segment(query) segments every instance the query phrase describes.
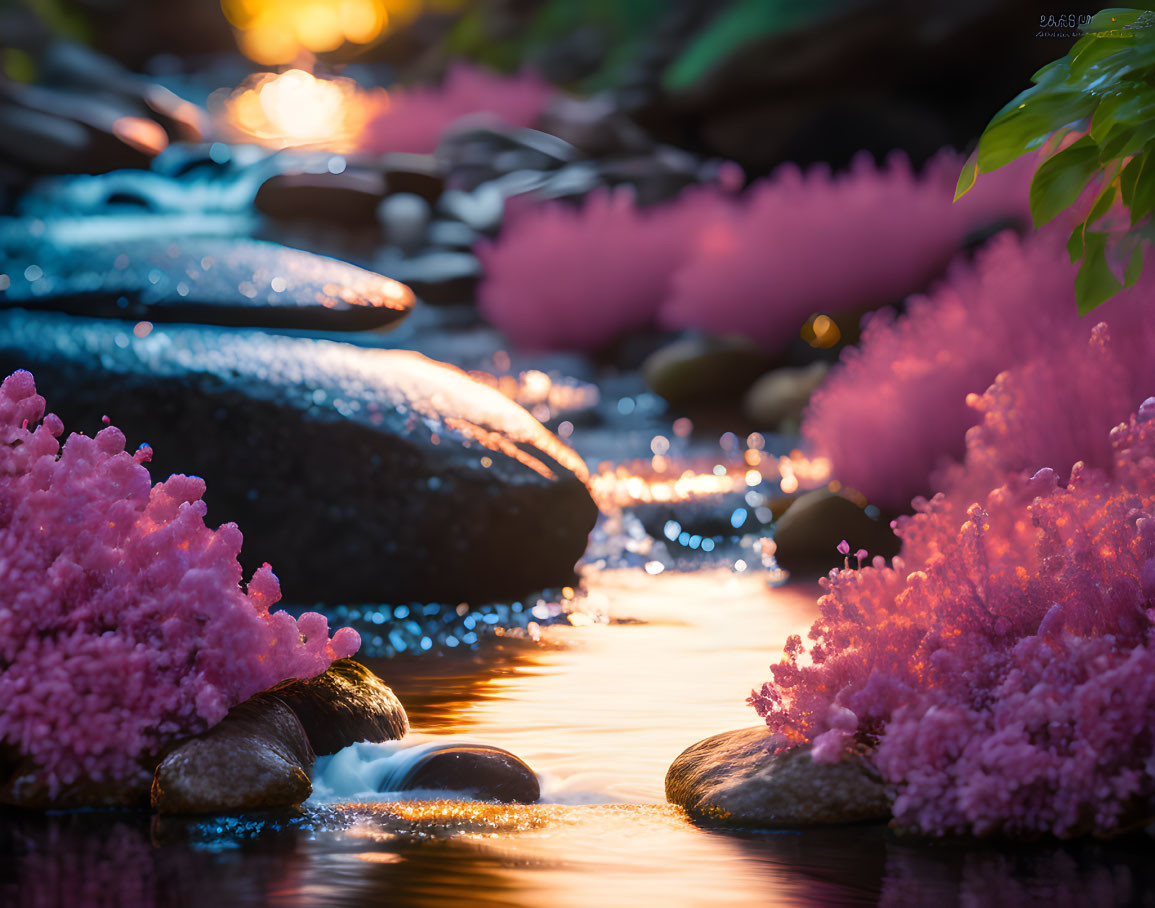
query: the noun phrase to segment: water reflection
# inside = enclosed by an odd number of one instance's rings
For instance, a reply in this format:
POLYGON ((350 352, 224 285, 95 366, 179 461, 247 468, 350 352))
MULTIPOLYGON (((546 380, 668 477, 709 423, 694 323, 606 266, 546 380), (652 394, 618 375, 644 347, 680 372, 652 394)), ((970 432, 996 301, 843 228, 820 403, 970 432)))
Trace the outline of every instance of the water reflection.
POLYGON ((812 584, 768 592, 760 577, 719 570, 651 577, 636 571, 604 571, 588 584, 590 606, 608 614, 611 624, 579 628, 561 626, 542 628, 544 646, 507 644, 475 674, 461 675, 460 663, 416 661, 403 669, 396 661, 370 664, 396 689, 416 731, 461 734, 513 751, 542 775, 544 799, 573 803, 664 803, 664 772, 677 754, 694 742, 722 730, 757 724, 757 717, 744 702, 745 694, 760 683, 789 633, 805 633, 816 614, 812 584))

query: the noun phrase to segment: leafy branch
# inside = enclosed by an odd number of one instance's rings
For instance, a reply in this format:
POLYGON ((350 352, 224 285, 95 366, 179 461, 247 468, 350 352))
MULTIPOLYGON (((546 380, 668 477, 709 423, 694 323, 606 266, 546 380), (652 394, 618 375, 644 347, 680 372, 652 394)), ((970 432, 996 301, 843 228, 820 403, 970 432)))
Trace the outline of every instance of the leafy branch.
POLYGON ((1075 286, 1079 312, 1083 315, 1138 280, 1143 264, 1142 247, 1151 242, 1150 216, 1155 206, 1155 11, 1155 2, 1139 8, 1101 10, 1083 28, 1084 35, 1064 57, 1041 68, 1032 78, 1032 85, 1000 110, 987 126, 959 178, 955 199, 971 189, 979 174, 993 171, 1030 152, 1040 152, 1044 159, 1035 172, 1030 188, 1030 208, 1036 229, 1075 205, 1092 183, 1098 190, 1086 214, 1072 231, 1067 245, 1072 263, 1081 262, 1075 286), (1130 213, 1129 223, 1121 224, 1105 216, 1119 204, 1130 213))

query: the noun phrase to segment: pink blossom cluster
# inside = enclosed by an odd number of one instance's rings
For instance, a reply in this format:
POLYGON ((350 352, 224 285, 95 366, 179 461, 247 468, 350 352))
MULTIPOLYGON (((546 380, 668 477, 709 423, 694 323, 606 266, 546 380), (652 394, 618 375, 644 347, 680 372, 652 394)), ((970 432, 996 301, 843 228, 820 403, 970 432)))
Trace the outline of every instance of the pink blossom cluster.
POLYGON ((1076 266, 1071 265, 1064 244, 1066 231, 1049 225, 1025 241, 1004 233, 978 254, 974 263, 956 267, 948 280, 927 296, 911 300, 904 315, 896 318, 884 310, 871 316, 858 347, 845 350, 842 363, 812 398, 802 431, 815 450, 830 457, 836 477, 882 507, 903 511, 912 497, 943 485, 936 471, 963 454, 965 432, 979 420, 967 397, 979 394, 1003 371, 1018 363, 1023 404, 1002 428, 993 423, 983 432, 1000 434, 1002 441, 986 448, 1000 462, 989 480, 1006 468, 1023 469, 1044 462, 1064 471, 1079 459, 1103 466, 1110 464, 1105 432, 1155 387, 1155 310, 1150 303, 1155 287, 1155 274, 1149 266, 1139 283, 1103 308, 1113 340, 1110 356, 1086 342, 1087 323, 1078 316, 1074 293, 1076 266))
MULTIPOLYGON (((881 557, 861 570, 835 571, 826 579, 808 649, 799 636, 788 640, 783 661, 750 701, 771 729, 798 741, 812 741, 815 761, 836 761, 847 747, 866 751, 897 792, 893 811, 898 825, 936 834, 1110 834, 1149 816, 1155 797, 1155 483, 1155 398, 1148 398, 1129 420, 1112 429, 1103 469, 1076 464, 1065 486, 1052 468, 1007 473, 977 501, 958 483, 930 501, 916 500, 916 514, 895 522, 904 549, 889 567, 881 557)), ((983 399, 984 425, 969 435, 967 463, 952 478, 986 477, 1002 457, 994 450, 1032 402, 1026 370, 1002 377, 983 399)), ((1108 346, 1101 326, 1092 344, 1108 346)))
POLYGON ((827 166, 816 166, 804 172, 795 166, 783 166, 769 179, 756 183, 694 246, 690 257, 673 278, 671 294, 661 307, 660 322, 668 328, 693 328, 715 334, 742 333, 774 351, 798 336, 801 325, 813 314, 856 313, 900 300, 924 288, 943 272, 971 232, 1010 217, 1028 224, 1027 188, 1035 162, 1025 157, 952 204, 961 158, 946 150, 931 160, 920 175, 914 172, 905 154, 893 153, 881 169, 867 152, 857 156, 848 172, 833 176, 827 166))
POLYGON ((685 191, 674 204, 639 209, 629 191, 601 189, 590 194, 580 208, 561 202, 508 206, 505 227, 497 243, 481 243, 475 249, 486 275, 478 296, 479 310, 521 347, 596 350, 630 332, 647 327, 670 292, 671 278, 699 241, 709 243, 724 199, 710 190, 685 191))
POLYGON ((554 91, 543 79, 528 71, 516 76, 506 76, 464 63, 457 63, 450 68, 440 86, 415 86, 392 91, 386 108, 367 125, 361 140, 363 150, 375 153, 396 152, 433 153, 448 127, 465 116, 493 117, 509 125, 527 127, 536 124, 554 91))
POLYGON ((205 526, 204 481, 179 474, 150 488, 148 447, 128 455, 123 434, 111 425, 91 438, 73 433, 61 446, 62 424, 36 392, 32 374, 18 370, 0 386, 0 741, 34 760, 51 795, 80 780, 134 786, 151 778, 150 762, 166 744, 214 725, 236 704, 286 678, 310 677, 357 650, 360 637, 350 628, 339 629, 330 641, 326 618, 312 612, 295 621, 288 613, 268 611, 281 596, 278 582, 267 564, 255 573, 245 593, 239 589, 241 534, 233 523, 214 531, 205 526))
POLYGON ((720 187, 698 187, 661 206, 639 211, 628 197, 595 194, 579 209, 546 202, 522 213, 509 224, 496 244, 480 248, 485 274, 480 300, 482 313, 524 346, 594 348, 628 331, 655 323, 670 329, 691 328, 714 334, 744 333, 772 351, 786 347, 813 313, 855 313, 898 300, 923 288, 944 269, 972 232, 1009 217, 1027 222, 1027 187, 1035 161, 1027 159, 989 175, 955 205, 951 198, 962 159, 944 150, 917 176, 905 156, 893 154, 882 169, 866 154, 859 156, 848 173, 832 176, 828 167, 815 167, 806 172, 789 165, 737 196, 720 187))

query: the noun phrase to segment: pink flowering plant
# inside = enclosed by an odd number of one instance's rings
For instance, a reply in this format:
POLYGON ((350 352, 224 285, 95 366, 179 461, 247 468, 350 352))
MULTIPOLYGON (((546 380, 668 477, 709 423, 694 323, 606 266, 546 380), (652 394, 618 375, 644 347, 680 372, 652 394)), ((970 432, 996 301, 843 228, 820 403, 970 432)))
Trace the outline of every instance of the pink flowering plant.
POLYGON ((792 636, 771 680, 749 698, 772 731, 795 743, 812 742, 814 761, 835 762, 849 749, 868 755, 897 794, 893 809, 897 825, 931 834, 1110 835, 1149 818, 1155 808, 1155 461, 1155 397, 1110 433, 1109 463, 1102 469, 1076 464, 1066 485, 1052 468, 1008 474, 976 500, 962 481, 968 472, 988 477, 1005 424, 1013 424, 1029 375, 1016 382, 1014 374, 1002 377, 984 398, 985 422, 968 436, 968 459, 944 494, 916 502, 916 513, 895 522, 904 550, 889 566, 877 556, 868 568, 830 572, 808 642, 792 636))
POLYGON ((286 612, 269 613, 280 596, 279 582, 266 564, 241 591, 241 532, 231 523, 214 531, 205 526, 204 481, 179 474, 153 486, 145 465, 152 451, 125 452, 125 435, 110 425, 91 438, 73 433, 61 444, 64 425, 54 414, 47 415, 30 373, 19 371, 0 384, 0 744, 33 760, 37 781, 53 797, 70 786, 90 782, 128 790, 146 789, 157 757, 168 744, 218 723, 232 706, 286 678, 312 677, 359 648, 358 633, 345 627, 330 637, 325 617, 309 612, 296 621, 286 612))
POLYGON ((882 508, 905 510, 912 497, 943 487, 943 467, 964 454, 964 434, 981 419, 973 403, 1004 370, 1018 371, 1023 405, 1010 414, 1017 428, 987 450, 1009 469, 1025 469, 1045 463, 1065 472, 1078 459, 1099 467, 1111 465, 1106 433, 1155 387, 1155 309, 1151 305, 1155 276, 1144 274, 1135 286, 1119 294, 1103 312, 1112 342, 1108 357, 1087 341, 1088 323, 1077 314, 1074 285, 1077 267, 1071 264, 1063 244, 1064 230, 1048 226, 1024 240, 1004 233, 979 252, 973 263, 959 264, 932 293, 910 299, 904 314, 897 317, 886 310, 871 315, 858 346, 844 350, 841 363, 811 399, 801 430, 813 449, 830 458, 836 477, 882 508))
POLYGON ((742 333, 774 353, 785 348, 814 313, 857 315, 925 288, 963 247, 969 235, 994 223, 1027 220, 1026 188, 1035 162, 1027 158, 987 178, 975 191, 953 205, 951 191, 961 158, 945 150, 917 174, 906 157, 898 152, 879 168, 869 154, 861 154, 847 173, 833 175, 827 167, 783 167, 738 195, 729 184, 695 187, 664 204, 641 210, 625 191, 593 193, 580 207, 547 202, 510 211, 501 238, 477 248, 486 275, 478 298, 482 313, 520 346, 595 349, 653 323, 672 330, 692 329, 714 334, 742 333))
POLYGON ((1027 158, 994 175, 978 190, 952 205, 951 187, 961 159, 945 149, 916 174, 905 154, 895 152, 880 168, 869 153, 859 153, 846 173, 832 174, 828 166, 816 165, 804 171, 790 164, 779 168, 771 177, 757 182, 729 206, 720 207, 706 229, 699 229, 684 263, 679 263, 658 319, 667 328, 692 328, 717 334, 739 332, 754 339, 770 351, 780 350, 798 335, 802 325, 815 313, 852 315, 900 300, 926 287, 941 274, 972 233, 999 221, 1027 221, 1026 191, 1034 161, 1027 158))
POLYGON ((448 127, 467 116, 491 118, 513 126, 531 127, 541 116, 554 92, 547 82, 531 72, 508 76, 464 63, 458 63, 450 68, 441 86, 415 86, 391 91, 389 104, 367 127, 362 138, 362 150, 377 153, 392 152, 433 153, 448 127))

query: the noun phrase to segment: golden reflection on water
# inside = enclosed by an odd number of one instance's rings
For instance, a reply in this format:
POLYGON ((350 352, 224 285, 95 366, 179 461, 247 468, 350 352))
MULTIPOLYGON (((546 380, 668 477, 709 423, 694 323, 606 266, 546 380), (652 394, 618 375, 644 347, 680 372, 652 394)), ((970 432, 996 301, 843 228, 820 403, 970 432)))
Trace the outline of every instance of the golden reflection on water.
POLYGON ((733 835, 703 832, 664 799, 664 775, 672 759, 690 744, 718 732, 759 722, 744 701, 747 690, 762 683, 788 635, 805 631, 817 612, 812 584, 770 591, 760 577, 721 570, 650 577, 635 571, 604 572, 587 577, 587 594, 612 623, 544 628, 542 645, 507 639, 475 660, 397 659, 370 663, 398 692, 416 732, 462 736, 509 749, 527 761, 542 777, 543 805, 491 805, 430 802, 362 805, 355 855, 339 870, 350 891, 400 886, 409 901, 421 904, 447 899, 483 904, 530 905, 609 905, 804 904, 838 875, 839 858, 804 886, 776 852, 733 835), (405 859, 365 857, 369 841, 405 859), (439 877, 428 862, 444 861, 439 877))
POLYGON ((661 796, 666 767, 681 749, 711 733, 756 723, 743 694, 764 679, 786 636, 806 629, 815 612, 813 584, 768 591, 756 575, 716 571, 646 577, 637 572, 609 572, 590 578, 586 589, 612 617, 623 624, 547 628, 545 647, 505 638, 498 649, 473 659, 377 660, 372 667, 395 687, 418 731, 461 735, 508 748, 526 759, 543 777, 546 804, 514 805, 445 801, 357 804, 321 809, 302 827, 273 818, 259 836, 244 831, 258 819, 236 816, 223 835, 212 831, 219 818, 149 818, 144 814, 0 815, 0 904, 157 908, 176 904, 313 906, 412 905, 557 906, 856 905, 1032 905, 1137 904, 1152 887, 1148 842, 1044 844, 1033 849, 955 847, 897 840, 881 826, 828 827, 797 832, 725 833, 697 827, 661 796))
POLYGON ((392 685, 406 708, 415 731, 466 736, 512 750, 542 775, 545 800, 664 804, 664 774, 673 758, 692 743, 719 731, 757 724, 758 718, 744 701, 749 690, 766 680, 788 634, 805 633, 816 614, 814 584, 769 591, 759 577, 720 570, 683 574, 670 572, 654 577, 628 571, 598 573, 587 585, 589 597, 610 616, 610 625, 543 628, 543 646, 510 640, 482 663, 461 664, 444 660, 379 661, 370 665, 392 685))

